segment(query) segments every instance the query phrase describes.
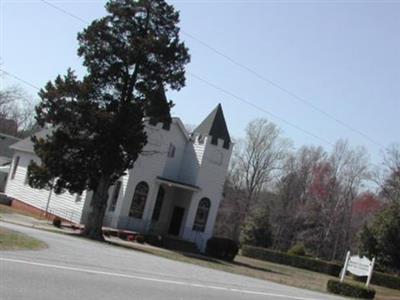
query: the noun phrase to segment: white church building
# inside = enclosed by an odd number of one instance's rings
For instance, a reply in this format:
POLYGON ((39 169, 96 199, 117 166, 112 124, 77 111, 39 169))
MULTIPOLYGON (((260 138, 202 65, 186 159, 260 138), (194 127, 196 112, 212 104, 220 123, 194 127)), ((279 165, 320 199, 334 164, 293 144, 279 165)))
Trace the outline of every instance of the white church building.
MULTIPOLYGON (((130 170, 110 188, 108 204, 104 220, 104 226, 135 231, 142 233, 150 233, 174 237, 196 243, 200 250, 204 250, 206 242, 213 234, 214 225, 222 196, 225 179, 233 146, 226 124, 221 105, 218 105, 190 135, 179 118, 173 118, 171 124, 167 127, 160 123, 153 125, 146 123, 148 141, 143 153, 135 163, 134 168, 130 170)), ((27 183, 27 167, 31 160, 39 162, 39 158, 34 154, 32 142, 28 138, 10 146, 14 151, 13 159, 8 178, 5 193, 17 203, 58 216, 71 222, 84 224, 90 207, 91 192, 75 195, 67 193, 57 195, 50 190, 32 189, 27 183)), ((49 132, 45 130, 37 134, 45 137, 49 132)))

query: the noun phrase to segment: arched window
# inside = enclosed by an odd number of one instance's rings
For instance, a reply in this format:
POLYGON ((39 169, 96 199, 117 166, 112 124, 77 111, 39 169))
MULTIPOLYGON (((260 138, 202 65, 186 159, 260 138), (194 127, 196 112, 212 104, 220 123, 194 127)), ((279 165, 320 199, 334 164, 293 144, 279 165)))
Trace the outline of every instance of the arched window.
POLYGON ((129 214, 129 216, 136 218, 141 219, 142 217, 146 202, 147 196, 149 189, 149 185, 145 182, 141 182, 137 184, 137 185, 133 196, 129 214))
POLYGON ((172 143, 170 143, 168 152, 167 157, 169 158, 173 158, 175 156, 176 148, 172 143))
POLYGON ((154 208, 152 218, 153 221, 158 221, 159 219, 163 203, 163 200, 165 195, 165 191, 163 187, 161 186, 160 185, 158 192, 155 205, 154 208))
POLYGON ((193 230, 198 231, 204 232, 206 225, 210 208, 211 204, 210 200, 207 198, 202 198, 199 203, 194 223, 193 228, 193 230))

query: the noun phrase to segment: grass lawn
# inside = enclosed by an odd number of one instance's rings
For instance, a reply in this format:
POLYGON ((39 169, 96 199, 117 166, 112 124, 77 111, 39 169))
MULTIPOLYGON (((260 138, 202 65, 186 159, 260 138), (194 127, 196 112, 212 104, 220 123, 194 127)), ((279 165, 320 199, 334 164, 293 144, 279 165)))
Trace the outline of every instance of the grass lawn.
POLYGON ((38 215, 25 211, 9 206, 1 204, 0 205, 0 217, 1 219, 1 214, 18 214, 34 218, 39 220, 40 219, 38 215))
MULTIPOLYGON (((191 263, 201 266, 237 274, 243 275, 296 287, 308 289, 321 292, 326 292, 326 285, 328 280, 336 278, 331 276, 306 270, 259 260, 238 255, 233 263, 230 263, 218 260, 190 254, 175 252, 154 247, 149 247, 134 243, 124 243, 124 246, 143 252, 183 262, 191 263)), ((372 286, 377 292, 374 299, 379 300, 400 300, 400 290, 395 290, 373 285, 372 286)), ((349 278, 347 281, 352 282, 349 278)))
POLYGON ((0 228, 0 250, 32 250, 46 248, 47 246, 46 244, 38 240, 21 233, 1 227, 0 228))

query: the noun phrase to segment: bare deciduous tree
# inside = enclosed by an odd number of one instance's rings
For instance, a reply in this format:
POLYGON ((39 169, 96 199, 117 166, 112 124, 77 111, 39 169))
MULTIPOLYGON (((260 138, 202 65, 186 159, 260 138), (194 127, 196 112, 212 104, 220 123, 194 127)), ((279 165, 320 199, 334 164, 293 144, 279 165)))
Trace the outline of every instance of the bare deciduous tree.
POLYGON ((327 158, 327 154, 322 147, 304 146, 295 153, 288 155, 285 161, 280 178, 274 187, 274 191, 276 198, 271 207, 271 223, 274 229, 274 246, 278 249, 286 251, 295 241, 297 235, 302 229, 302 225, 308 214, 306 210, 307 206, 307 192, 312 179, 313 171, 315 167, 327 158))
POLYGON ((238 180, 245 190, 247 203, 245 211, 247 213, 253 201, 265 187, 273 181, 276 171, 282 168, 283 161, 287 154, 290 144, 288 140, 281 137, 281 130, 273 123, 265 119, 256 119, 248 124, 246 131, 246 135, 244 140, 236 146, 237 168, 241 175, 237 176, 238 180))
POLYGON ((274 246, 281 250, 286 250, 298 241, 305 244, 310 253, 323 258, 334 259, 340 258, 343 252, 349 248, 354 237, 352 230, 352 212, 353 202, 362 190, 363 182, 369 178, 368 163, 368 156, 363 148, 352 149, 346 141, 338 141, 330 154, 326 153, 322 148, 308 147, 303 147, 295 154, 288 156, 280 179, 275 186, 276 199, 272 208, 273 224, 275 239, 274 246))
POLYGON ((0 131, 7 134, 19 136, 24 136, 27 132, 29 133, 33 129, 35 125, 35 121, 33 116, 34 108, 32 104, 28 100, 28 95, 21 87, 17 86, 13 86, 2 90, 0 90, 0 131))
POLYGON ((352 210, 354 201, 360 193, 364 181, 370 178, 370 173, 368 167, 368 156, 366 150, 362 148, 351 149, 347 141, 339 140, 335 145, 327 161, 314 171, 314 178, 309 190, 318 225, 313 229, 319 242, 316 251, 317 255, 325 258, 334 259, 340 258, 351 245, 353 235, 351 234, 352 210))
POLYGON ((185 123, 183 124, 186 130, 189 134, 192 134, 196 128, 197 126, 193 124, 187 123, 185 123))
MULTIPOLYGON (((261 191, 269 184, 274 181, 277 171, 282 167, 282 163, 288 151, 290 144, 286 139, 282 138, 280 129, 274 124, 264 119, 256 119, 247 125, 245 138, 240 140, 235 141, 235 145, 225 191, 226 201, 229 207, 227 215, 231 221, 232 224, 236 224, 231 232, 232 236, 237 239, 243 225, 249 217, 252 208, 259 196, 261 191)), ((225 207, 223 202, 222 207, 225 207)))
POLYGON ((238 241, 240 235, 241 225, 242 224, 238 221, 244 219, 244 212, 246 203, 245 201, 246 197, 244 192, 233 183, 230 176, 227 177, 224 188, 224 196, 221 202, 218 212, 217 220, 214 231, 215 235, 224 237, 232 239, 238 241))
POLYGON ((252 206, 256 201, 261 191, 274 181, 277 171, 282 168, 283 161, 287 153, 291 142, 281 137, 281 130, 274 124, 265 119, 256 119, 247 125, 245 139, 236 140, 225 188, 225 197, 221 204, 221 212, 218 217, 218 222, 221 226, 220 231, 224 231, 224 234, 234 239, 238 239, 241 228, 248 216, 252 206), (229 230, 224 227, 223 223, 234 224, 229 230))
POLYGON ((383 177, 380 181, 380 195, 388 201, 395 203, 400 203, 400 144, 394 144, 386 149, 384 160, 383 177))

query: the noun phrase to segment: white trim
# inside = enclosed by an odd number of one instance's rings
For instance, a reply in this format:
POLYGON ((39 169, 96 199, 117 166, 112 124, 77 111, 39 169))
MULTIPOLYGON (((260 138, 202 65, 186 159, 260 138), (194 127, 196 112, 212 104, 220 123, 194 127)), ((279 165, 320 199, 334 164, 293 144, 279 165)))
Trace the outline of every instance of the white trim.
POLYGON ((158 178, 156 178, 156 182, 165 184, 169 186, 170 187, 175 187, 187 190, 196 192, 200 190, 200 188, 196 187, 193 186, 193 187, 187 185, 174 182, 173 182, 166 180, 158 178))
POLYGON ((10 169, 11 164, 10 166, 10 164, 5 166, 0 166, 0 172, 7 173, 9 173, 10 169))
POLYGON ((173 116, 172 121, 175 121, 182 133, 189 142, 190 138, 188 133, 185 127, 184 126, 184 125, 180 119, 181 118, 175 117, 174 118, 173 116))

